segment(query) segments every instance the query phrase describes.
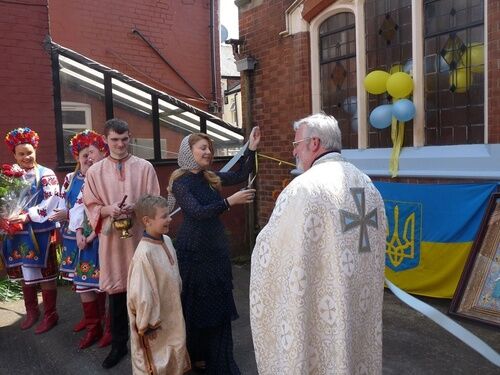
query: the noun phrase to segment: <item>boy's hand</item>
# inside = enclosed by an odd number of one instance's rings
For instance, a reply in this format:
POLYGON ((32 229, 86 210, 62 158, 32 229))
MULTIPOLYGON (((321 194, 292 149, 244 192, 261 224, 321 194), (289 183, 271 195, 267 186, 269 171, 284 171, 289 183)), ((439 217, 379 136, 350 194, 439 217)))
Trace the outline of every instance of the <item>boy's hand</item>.
POLYGON ((161 328, 161 326, 160 326, 156 328, 148 328, 144 334, 149 340, 154 340, 157 338, 157 334, 158 332, 161 328))

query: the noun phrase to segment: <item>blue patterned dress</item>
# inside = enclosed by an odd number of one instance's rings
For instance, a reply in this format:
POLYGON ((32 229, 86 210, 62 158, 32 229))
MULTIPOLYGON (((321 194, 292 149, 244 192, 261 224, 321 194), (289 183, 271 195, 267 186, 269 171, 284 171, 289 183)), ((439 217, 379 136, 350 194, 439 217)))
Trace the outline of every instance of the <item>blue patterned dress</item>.
POLYGON ((76 243, 76 232, 79 228, 83 231, 83 235, 87 237, 92 233, 92 229, 88 221, 83 200, 83 194, 84 182, 82 175, 82 182, 75 198, 73 193, 76 192, 76 188, 69 189, 72 193, 67 202, 74 202, 70 204, 69 215, 69 222, 67 225, 67 232, 73 235, 74 240, 72 239, 68 236, 68 246, 74 242, 74 247, 75 251, 70 254, 75 254, 70 277, 76 287, 76 291, 80 293, 91 291, 99 291, 99 280, 100 272, 98 248, 99 248, 99 241, 97 236, 83 249, 79 250, 76 243))
MULTIPOLYGON (((184 214, 184 220, 177 235, 175 245, 177 252, 180 272, 183 284, 181 297, 186 324, 188 349, 193 362, 203 360, 207 361, 207 373, 240 374, 239 370, 233 358, 233 347, 230 321, 238 318, 232 291, 233 287, 228 241, 223 224, 219 216, 229 210, 220 192, 211 187, 201 173, 187 172, 173 183, 172 190, 175 197, 184 214)), ((255 153, 247 150, 240 161, 239 171, 218 173, 223 186, 233 185, 245 181, 253 170, 255 153)))
MULTIPOLYGON (((63 248, 61 258, 60 270, 64 279, 72 281, 74 272, 76 271, 76 265, 78 261, 79 250, 78 249, 76 239, 76 233, 69 228, 68 221, 61 228, 61 232, 63 240, 63 248)), ((65 200, 66 208, 68 211, 74 206, 77 201, 78 196, 83 188, 84 177, 80 171, 67 174, 62 189, 62 196, 65 200)))
POLYGON ((59 205, 61 200, 59 192, 59 183, 53 171, 40 165, 36 165, 33 169, 27 171, 23 178, 31 184, 30 195, 31 199, 30 204, 26 210, 30 220, 23 225, 23 229, 12 236, 5 237, 2 248, 2 252, 9 277, 13 279, 24 279, 25 284, 32 284, 56 279, 57 273, 56 244, 53 239, 53 233, 56 225, 48 219, 59 205))

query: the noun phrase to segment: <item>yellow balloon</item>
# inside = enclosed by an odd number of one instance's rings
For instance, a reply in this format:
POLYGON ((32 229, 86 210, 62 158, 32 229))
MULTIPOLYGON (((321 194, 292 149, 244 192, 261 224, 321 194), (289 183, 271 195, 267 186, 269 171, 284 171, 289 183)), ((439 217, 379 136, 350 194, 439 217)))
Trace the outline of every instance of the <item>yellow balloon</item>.
POLYGON ((399 64, 394 64, 396 65, 392 65, 389 72, 391 75, 397 72, 402 72, 403 70, 403 65, 399 64))
POLYGON ((472 72, 477 73, 482 73, 484 70, 484 43, 471 43, 467 48, 467 50, 462 57, 462 65, 470 67, 472 72))
POLYGON ((380 70, 376 70, 371 72, 366 76, 364 80, 364 84, 366 91, 370 93, 375 95, 384 93, 386 90, 386 82, 390 76, 387 72, 380 70))
POLYGON ((402 72, 397 72, 392 74, 387 81, 386 87, 388 92, 393 98, 398 99, 407 97, 413 90, 413 81, 410 75, 406 73, 402 72))
POLYGON ((469 88, 472 83, 472 75, 470 69, 464 67, 460 67, 455 70, 450 72, 449 78, 450 90, 455 93, 465 93, 469 88))

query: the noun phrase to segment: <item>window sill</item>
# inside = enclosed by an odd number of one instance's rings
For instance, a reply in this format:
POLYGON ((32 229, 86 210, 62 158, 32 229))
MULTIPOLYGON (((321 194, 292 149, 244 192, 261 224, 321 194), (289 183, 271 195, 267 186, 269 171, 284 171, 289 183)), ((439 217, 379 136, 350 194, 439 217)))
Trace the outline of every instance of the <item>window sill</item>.
MULTIPOLYGON (((500 144, 479 144, 477 145, 433 146, 403 148, 400 155, 398 177, 456 178, 491 179, 500 179, 500 144)), ((390 177, 389 162, 392 151, 391 147, 382 149, 348 150, 342 150, 342 156, 370 176, 379 176, 390 177)))

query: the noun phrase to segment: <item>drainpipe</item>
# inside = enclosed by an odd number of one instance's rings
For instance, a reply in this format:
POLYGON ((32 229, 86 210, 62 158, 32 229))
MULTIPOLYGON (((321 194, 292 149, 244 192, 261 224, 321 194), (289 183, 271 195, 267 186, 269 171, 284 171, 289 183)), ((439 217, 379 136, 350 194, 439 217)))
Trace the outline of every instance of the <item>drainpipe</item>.
POLYGON ((213 114, 218 112, 218 100, 216 93, 217 93, 216 86, 216 51, 215 22, 215 8, 214 6, 215 0, 210 0, 210 23, 209 27, 210 31, 211 60, 212 81, 211 83, 212 89, 212 100, 211 107, 213 114))
MULTIPOLYGON (((236 66, 241 75, 242 114, 242 125, 245 136, 248 139, 253 126, 253 121, 252 106, 254 89, 253 84, 253 71, 257 62, 253 57, 248 57, 242 58, 237 54, 236 66), (243 104, 243 98, 245 101, 243 104)), ((245 205, 247 226, 245 232, 245 240, 249 245, 249 254, 251 254, 255 243, 255 235, 258 223, 257 222, 257 211, 258 207, 256 199, 251 206, 245 205)))

